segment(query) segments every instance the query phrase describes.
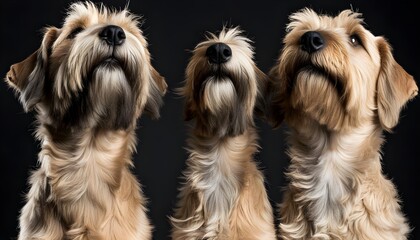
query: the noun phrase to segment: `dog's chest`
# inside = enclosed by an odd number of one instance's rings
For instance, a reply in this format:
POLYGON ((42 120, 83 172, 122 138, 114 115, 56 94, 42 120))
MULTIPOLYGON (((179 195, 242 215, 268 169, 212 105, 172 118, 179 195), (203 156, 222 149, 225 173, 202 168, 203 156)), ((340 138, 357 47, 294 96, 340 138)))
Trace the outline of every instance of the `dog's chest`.
POLYGON ((295 172, 294 178, 295 183, 301 186, 302 203, 307 206, 313 220, 320 223, 325 222, 330 222, 332 218, 338 222, 343 218, 347 210, 352 208, 351 205, 354 204, 354 199, 357 194, 357 182, 360 182, 364 171, 366 171, 368 160, 366 158, 365 141, 367 134, 358 133, 346 134, 328 135, 324 141, 317 141, 323 146, 316 146, 314 143, 305 154, 297 154, 294 158, 293 162, 298 165, 299 173, 295 172))
POLYGON ((77 201, 84 198, 87 193, 93 193, 100 189, 104 190, 104 192, 110 192, 106 189, 115 189, 119 184, 122 168, 127 162, 127 158, 129 151, 127 147, 128 138, 126 134, 122 137, 121 133, 109 133, 99 136, 91 136, 88 134, 79 139, 78 144, 58 144, 54 142, 44 141, 41 154, 41 161, 49 179, 52 193, 59 199, 63 201, 77 201))
POLYGON ((222 228, 227 228, 229 223, 230 214, 237 201, 241 191, 244 186, 244 172, 247 165, 251 161, 252 155, 255 151, 255 146, 247 139, 243 139, 241 137, 220 143, 209 151, 205 151, 201 153, 199 158, 194 159, 190 163, 196 166, 191 166, 196 170, 193 174, 195 178, 200 180, 195 183, 195 187, 201 192, 206 213, 207 223, 208 226, 218 226, 222 228))
POLYGON ((239 163, 235 161, 236 156, 232 156, 232 152, 222 147, 220 147, 209 154, 209 162, 211 162, 206 170, 202 172, 203 176, 203 180, 202 182, 204 189, 203 194, 206 199, 208 211, 216 216, 219 215, 226 215, 232 207, 238 195, 241 184, 241 178, 242 170, 239 163))
POLYGON ((351 194, 352 188, 351 188, 353 180, 350 173, 352 168, 351 163, 347 162, 337 151, 327 151, 320 156, 318 164, 314 167, 314 185, 310 192, 311 198, 315 199, 312 206, 315 218, 321 218, 325 217, 338 219, 342 217, 344 206, 343 207, 344 200, 351 194))

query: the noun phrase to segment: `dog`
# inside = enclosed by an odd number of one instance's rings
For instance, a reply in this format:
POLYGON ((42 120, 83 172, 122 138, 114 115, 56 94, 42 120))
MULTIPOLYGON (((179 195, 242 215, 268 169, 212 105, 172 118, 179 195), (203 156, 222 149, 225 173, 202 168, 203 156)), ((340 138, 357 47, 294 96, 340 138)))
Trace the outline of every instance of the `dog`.
POLYGON ((178 201, 173 215, 170 219, 172 226, 171 239, 242 239, 276 239, 273 211, 266 192, 263 174, 253 159, 254 155, 258 150, 257 140, 258 136, 254 125, 254 108, 260 106, 261 93, 260 89, 268 82, 266 74, 259 70, 253 61, 253 50, 250 39, 244 36, 243 32, 238 26, 229 28, 225 26, 218 35, 210 33, 207 38, 196 46, 187 67, 185 84, 180 88, 178 93, 184 97, 185 121, 195 120, 190 131, 188 142, 189 157, 186 162, 187 168, 183 173, 183 182, 179 192, 178 201))
POLYGON ((391 132, 393 127, 399 122, 400 111, 419 91, 413 78, 393 58, 391 46, 383 36, 375 36, 365 28, 361 13, 350 10, 343 10, 334 16, 318 14, 313 9, 305 8, 291 14, 277 63, 270 69, 271 91, 266 95, 271 96, 272 106, 269 118, 274 126, 278 126, 284 120, 289 128, 288 151, 290 158, 290 165, 286 174, 288 182, 279 209, 280 218, 279 231, 280 239, 406 239, 410 229, 409 223, 402 211, 396 187, 383 173, 381 167, 381 146, 383 142, 383 131, 391 132))
POLYGON ((152 67, 146 40, 139 28, 139 18, 127 9, 118 10, 88 2, 76 2, 70 5, 63 26, 59 28, 51 26, 45 28, 41 45, 37 51, 21 62, 12 65, 5 80, 15 89, 26 112, 35 111, 37 120, 36 137, 40 141, 39 166, 30 176, 30 189, 26 196, 26 203, 21 210, 19 221, 19 239, 46 239, 50 240, 73 239, 77 240, 90 239, 151 239, 152 226, 147 216, 147 200, 143 195, 139 182, 130 170, 133 166, 131 157, 136 148, 136 120, 144 113, 149 113, 152 118, 158 118, 160 109, 167 86, 165 79, 152 67))

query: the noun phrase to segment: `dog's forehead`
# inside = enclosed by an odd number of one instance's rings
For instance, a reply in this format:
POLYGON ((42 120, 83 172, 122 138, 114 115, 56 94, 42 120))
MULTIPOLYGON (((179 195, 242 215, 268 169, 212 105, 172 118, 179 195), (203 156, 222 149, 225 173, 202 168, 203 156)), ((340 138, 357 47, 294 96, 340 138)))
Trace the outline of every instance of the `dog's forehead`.
POLYGON ((97 6, 92 3, 86 2, 88 3, 76 3, 71 6, 68 11, 64 22, 63 27, 73 27, 78 26, 86 28, 93 25, 102 24, 112 24, 127 28, 138 30, 139 21, 139 17, 131 13, 126 9, 119 10, 113 9, 108 8, 102 5, 101 6, 97 6))
POLYGON ((287 27, 287 31, 298 30, 325 30, 342 29, 351 30, 357 28, 364 29, 363 24, 363 18, 361 18, 362 14, 351 10, 342 10, 339 14, 335 15, 322 14, 318 13, 311 9, 304 9, 290 15, 289 19, 290 21, 287 27))
POLYGON ((247 58, 252 59, 254 54, 254 50, 251 44, 252 41, 244 35, 242 30, 237 27, 232 28, 224 28, 217 34, 209 32, 206 40, 199 43, 197 45, 195 48, 194 53, 200 55, 204 56, 207 49, 210 45, 217 43, 223 43, 228 44, 232 51, 236 56, 236 54, 245 55, 247 58))
POLYGON ((243 44, 248 44, 247 40, 244 36, 240 35, 243 33, 239 30, 235 29, 225 29, 225 28, 221 30, 219 34, 211 33, 213 32, 208 32, 206 36, 206 40, 201 42, 197 44, 196 48, 204 47, 208 47, 208 45, 211 45, 215 43, 224 43, 229 45, 234 44, 238 44, 239 42, 243 42, 243 44))

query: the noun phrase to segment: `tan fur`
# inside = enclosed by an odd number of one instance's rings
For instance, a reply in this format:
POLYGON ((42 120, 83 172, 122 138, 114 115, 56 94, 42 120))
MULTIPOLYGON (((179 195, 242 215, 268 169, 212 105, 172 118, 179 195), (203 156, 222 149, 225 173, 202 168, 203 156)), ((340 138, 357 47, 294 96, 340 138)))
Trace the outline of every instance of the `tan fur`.
POLYGON ((272 209, 265 188, 263 175, 252 158, 258 149, 256 132, 254 128, 253 113, 260 94, 260 90, 267 80, 265 75, 255 65, 252 59, 253 52, 248 39, 241 35, 241 31, 237 28, 229 29, 224 28, 218 36, 211 34, 207 40, 198 44, 188 65, 186 72, 186 82, 180 92, 186 101, 186 119, 195 118, 195 126, 192 130, 188 143, 189 157, 187 161, 187 168, 184 174, 184 182, 180 190, 179 200, 173 216, 171 217, 172 229, 172 239, 184 240, 189 239, 227 239, 231 240, 262 239, 276 239, 272 209), (232 50, 232 58, 227 62, 220 65, 210 64, 205 55, 207 48, 215 43, 226 43, 232 50))
POLYGON ((153 117, 159 117, 158 112, 166 86, 165 80, 151 66, 146 41, 138 27, 138 18, 125 9, 118 11, 87 2, 71 4, 62 28, 47 27, 40 49, 23 61, 13 65, 7 75, 6 80, 18 93, 26 111, 35 110, 38 122, 36 135, 41 144, 38 169, 30 175, 30 189, 26 197, 26 205, 21 209, 19 240, 30 239, 60 240, 64 239, 83 240, 92 240, 151 239, 152 227, 147 216, 146 200, 142 193, 140 185, 130 169, 133 165, 131 159, 132 155, 136 148, 136 121, 143 112, 150 112, 153 117), (111 46, 98 36, 100 31, 110 25, 120 26, 126 37, 122 45, 111 46), (72 36, 71 32, 80 27, 81 31, 72 36))
POLYGON ((391 181, 382 173, 380 148, 383 142, 382 130, 390 131, 398 123, 400 110, 418 91, 415 81, 393 58, 390 46, 383 37, 374 35, 364 28, 360 13, 344 10, 336 16, 320 15, 309 9, 305 8, 291 15, 279 60, 269 73, 272 77, 272 90, 273 112, 268 114, 277 125, 284 119, 272 116, 283 116, 286 123, 290 128, 289 145, 290 165, 286 174, 289 182, 284 192, 284 198, 280 205, 280 239, 343 239, 374 240, 407 239, 410 227, 401 209, 397 190, 391 181), (324 47, 312 53, 303 50, 300 41, 302 35, 309 31, 316 31, 324 38, 324 47))

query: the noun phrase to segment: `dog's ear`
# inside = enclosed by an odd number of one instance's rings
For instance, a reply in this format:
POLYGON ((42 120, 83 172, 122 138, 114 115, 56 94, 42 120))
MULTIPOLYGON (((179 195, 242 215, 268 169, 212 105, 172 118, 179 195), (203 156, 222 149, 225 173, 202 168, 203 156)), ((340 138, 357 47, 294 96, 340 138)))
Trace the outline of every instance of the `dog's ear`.
POLYGON ((36 64, 38 53, 38 51, 36 51, 33 53, 28 57, 24 60, 18 63, 13 64, 10 68, 11 69, 7 72, 7 76, 6 79, 8 84, 12 87, 19 92, 20 92, 26 87, 30 73, 34 70, 36 64))
POLYGON ((47 28, 44 34, 44 37, 40 48, 24 60, 11 66, 6 78, 9 85, 16 89, 19 94, 20 92, 20 100, 26 112, 32 110, 36 104, 40 101, 43 95, 43 91, 45 79, 45 71, 47 67, 47 63, 50 50, 51 47, 58 35, 58 29, 54 28, 47 28))
POLYGON ((255 110, 256 115, 260 117, 274 128, 277 128, 282 123, 283 119, 283 113, 278 102, 275 103, 275 99, 278 92, 275 91, 273 79, 271 77, 260 70, 257 70, 256 73, 257 77, 258 89, 257 99, 256 103, 255 110))
POLYGON ((384 38, 380 37, 377 41, 381 62, 380 61, 381 66, 377 83, 377 104, 379 121, 381 125, 385 130, 390 132, 393 127, 398 123, 401 110, 409 100, 418 94, 418 88, 412 76, 407 73, 395 60, 392 54, 392 50, 390 46, 384 38))
POLYGON ((285 90, 280 86, 279 64, 278 63, 268 72, 268 79, 265 92, 263 93, 267 102, 266 113, 265 115, 268 122, 273 128, 278 128, 284 120, 284 111, 281 105, 282 101, 281 100, 283 94, 281 92, 285 90))
POLYGON ((267 112, 268 104, 267 97, 269 80, 267 75, 255 66, 256 79, 257 83, 257 97, 255 105, 254 112, 257 116, 267 121, 267 116, 268 110, 267 112))
POLYGON ((184 121, 189 121, 195 118, 196 114, 195 113, 194 105, 191 98, 190 98, 186 100, 184 106, 184 121))
POLYGON ((188 121, 194 118, 194 115, 192 109, 192 98, 191 96, 185 88, 187 87, 185 86, 174 89, 176 94, 180 97, 184 98, 184 113, 183 117, 184 121, 188 121))
POLYGON ((184 81, 184 86, 176 88, 175 93, 180 97, 184 98, 184 113, 183 117, 184 121, 189 121, 195 118, 196 107, 195 106, 193 92, 193 88, 192 84, 187 84, 190 82, 187 80, 184 81))
POLYGON ((151 67, 150 80, 150 85, 149 96, 148 98, 144 109, 145 113, 149 114, 152 119, 158 119, 160 116, 160 109, 163 104, 163 98, 166 93, 168 85, 167 84, 164 77, 159 74, 153 67, 151 67))

